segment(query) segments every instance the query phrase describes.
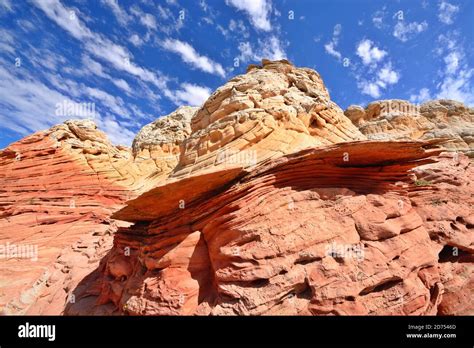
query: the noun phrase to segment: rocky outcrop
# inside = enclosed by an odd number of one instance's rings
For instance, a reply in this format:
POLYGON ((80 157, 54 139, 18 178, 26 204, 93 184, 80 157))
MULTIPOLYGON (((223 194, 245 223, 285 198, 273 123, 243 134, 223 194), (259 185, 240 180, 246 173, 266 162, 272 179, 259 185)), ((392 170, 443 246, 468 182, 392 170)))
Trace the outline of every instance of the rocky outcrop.
POLYGON ((0 242, 6 245, 38 247, 37 254, 11 254, 0 263, 0 311, 7 314, 19 314, 128 315, 474 315, 473 253, 474 197, 472 161, 468 157, 472 144, 472 110, 452 101, 428 102, 415 111, 404 101, 379 101, 364 108, 353 106, 344 112, 332 102, 321 78, 314 70, 294 67, 287 61, 263 61, 261 66, 249 66, 247 74, 235 77, 214 92, 201 108, 183 107, 141 129, 130 148, 113 146, 91 121, 71 121, 25 138, 0 152, 0 242))
POLYGON ((421 105, 416 105, 404 100, 382 100, 371 103, 364 109, 360 106, 352 105, 345 110, 345 114, 359 129, 368 139, 381 140, 404 140, 447 139, 451 141, 443 143, 443 147, 451 151, 462 151, 472 158, 474 154, 474 109, 470 108, 459 102, 448 100, 436 100, 427 102, 421 105))
MULTIPOLYGON (((450 294, 455 294, 456 287, 473 279, 469 275, 459 276, 449 285, 445 281, 438 251, 450 243, 438 230, 433 230, 423 208, 419 210, 420 199, 425 199, 435 191, 451 188, 449 181, 441 179, 439 185, 423 186, 407 171, 432 160, 442 150, 429 150, 430 144, 414 142, 353 142, 305 150, 262 163, 249 170, 239 167, 193 175, 178 182, 160 186, 128 203, 126 207, 114 214, 115 218, 136 222, 133 226, 117 232, 113 248, 93 277, 95 286, 85 284, 78 289, 77 298, 86 298, 86 304, 79 302, 68 307, 68 314, 100 312, 113 305, 115 314, 152 315, 195 314, 202 315, 257 315, 270 314, 313 315, 340 314, 376 315, 389 314, 409 315, 436 314, 441 303, 449 308, 454 300, 443 300, 444 282, 450 294), (167 202, 165 207, 158 202, 167 202)), ((466 210, 458 212, 460 221, 468 221, 472 210, 466 201, 466 210)), ((439 163, 423 166, 416 173, 435 171, 439 163)), ((463 172, 462 182, 466 185, 472 177, 472 169, 463 172)), ((459 238, 469 236, 468 232, 459 233, 450 225, 445 232, 458 233, 459 238)), ((463 239, 463 248, 472 244, 472 239, 463 239)))
POLYGON ((249 167, 267 159, 298 151, 305 148, 361 139, 366 139, 344 115, 342 110, 331 100, 328 92, 319 74, 313 70, 306 68, 298 68, 285 61, 270 61, 264 60, 261 66, 251 66, 247 74, 234 77, 221 87, 217 89, 196 113, 191 122, 191 133, 182 144, 181 157, 171 176, 179 178, 216 166, 230 166, 237 164, 249 167))
POLYGON ((152 178, 147 178, 148 187, 153 187, 159 179, 164 179, 176 166, 179 160, 180 154, 180 144, 191 134, 191 119, 196 113, 198 109, 197 107, 182 106, 170 114, 159 118, 153 122, 143 127, 137 134, 132 145, 132 151, 135 164, 141 167, 153 168, 152 178))
MULTIPOLYGON (((380 104, 372 104, 367 110, 353 106, 344 115, 331 100, 318 74, 308 69, 295 68, 286 61, 274 62, 264 61, 262 66, 252 66, 246 75, 236 77, 217 90, 192 118, 190 135, 182 142, 180 161, 167 180, 128 202, 113 218, 130 222, 132 226, 119 228, 114 239, 114 245, 97 270, 82 281, 74 292, 78 302, 67 305, 66 314, 203 315, 385 315, 472 314, 472 215, 472 166, 468 158, 459 153, 447 154, 432 146, 449 146, 420 129, 432 129, 421 119, 411 120, 407 113, 389 116, 396 126, 386 127, 388 140, 354 141, 365 137, 348 122, 348 117, 370 138, 380 137, 374 125, 381 116, 380 104), (423 138, 423 142, 402 139, 423 138)), ((461 117, 450 113, 451 121, 467 122, 465 111, 461 117)), ((434 108, 425 106, 426 113, 434 108)))
POLYGON ((444 288, 443 297, 438 309, 438 314, 445 315, 474 315, 474 243, 474 188, 473 184, 474 170, 472 163, 466 156, 454 153, 443 153, 438 159, 437 163, 418 167, 413 170, 417 189, 410 193, 410 199, 423 221, 424 226, 433 242, 432 248, 438 255, 438 264, 440 275, 444 288))
MULTIPOLYGON (((7 314, 31 313, 36 314, 61 314, 70 291, 76 287, 78 282, 95 268, 101 258, 111 247, 112 234, 121 223, 110 220, 110 215, 125 202, 169 172, 164 165, 155 160, 152 165, 135 160, 129 148, 113 146, 91 120, 67 121, 46 131, 38 132, 15 143, 0 152, 0 238, 2 259, 0 265, 0 310, 7 314)), ((174 139, 168 139, 174 145, 179 146, 174 139)), ((167 143, 162 141, 161 146, 166 147, 167 143)), ((140 144, 142 137, 134 143, 140 144)))

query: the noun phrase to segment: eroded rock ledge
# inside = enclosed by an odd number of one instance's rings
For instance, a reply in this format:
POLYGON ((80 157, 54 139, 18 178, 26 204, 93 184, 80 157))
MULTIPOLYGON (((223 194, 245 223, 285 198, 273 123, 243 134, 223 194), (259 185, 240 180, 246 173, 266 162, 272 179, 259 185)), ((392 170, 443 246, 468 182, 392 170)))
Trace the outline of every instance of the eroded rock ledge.
POLYGON ((434 157, 442 151, 432 148, 434 144, 419 142, 372 142, 360 141, 304 150, 262 163, 251 169, 234 167, 188 177, 178 182, 160 186, 128 203, 126 207, 114 214, 114 218, 136 222, 132 227, 119 229, 115 237, 114 246, 97 271, 76 288, 77 302, 67 307, 66 314, 92 314, 99 313, 145 315, 172 315, 176 314, 227 315, 296 314, 300 315, 351 314, 365 315, 398 314, 402 315, 459 314, 472 312, 472 303, 462 296, 472 296, 472 263, 464 265, 443 255, 447 248, 458 247, 465 257, 472 254, 472 196, 466 196, 466 192, 473 192, 470 182, 474 174, 467 158, 434 157), (428 201, 442 196, 443 202, 434 206, 428 201), (433 227, 434 222, 446 227, 441 231, 433 227), (469 295, 460 295, 457 291, 462 286, 469 295), (421 185, 421 180, 428 177, 434 181, 421 185), (456 185, 450 182, 455 173, 458 177, 456 185))

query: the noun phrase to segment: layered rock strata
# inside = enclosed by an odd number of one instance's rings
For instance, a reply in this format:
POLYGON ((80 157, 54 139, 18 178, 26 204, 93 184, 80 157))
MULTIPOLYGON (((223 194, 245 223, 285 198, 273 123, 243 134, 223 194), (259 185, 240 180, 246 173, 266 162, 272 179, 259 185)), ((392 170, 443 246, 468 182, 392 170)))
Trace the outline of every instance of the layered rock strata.
POLYGON ((199 108, 196 107, 182 106, 170 114, 159 118, 153 122, 143 127, 137 134, 132 145, 132 152, 135 164, 140 167, 156 168, 144 182, 148 188, 152 188, 161 179, 166 179, 167 175, 175 168, 179 160, 181 151, 180 144, 191 134, 191 120, 199 108))
POLYGON ((459 103, 443 100, 426 103, 419 108, 407 102, 394 100, 374 102, 366 108, 352 106, 343 112, 331 99, 318 73, 310 69, 293 67, 288 61, 264 61, 216 90, 201 108, 182 107, 142 128, 130 148, 112 145, 91 121, 71 121, 25 138, 0 151, 0 245, 10 253, 0 261, 0 310, 6 314, 44 314, 217 315, 435 315, 474 314, 473 254, 474 198, 472 162, 461 152, 471 155, 473 110, 459 103), (13 255, 11 245, 33 248, 13 255))
MULTIPOLYGON (((119 230, 115 236, 114 247, 96 272, 77 291, 78 302, 69 306, 66 312, 70 314, 93 314, 106 308, 110 313, 140 315, 254 315, 277 314, 304 315, 380 315, 384 314, 421 315, 464 313, 473 311, 470 302, 456 297, 456 290, 472 279, 459 264, 438 255, 442 250, 455 245, 471 254, 472 240, 472 226, 466 223, 464 232, 458 232, 458 227, 448 225, 444 233, 454 236, 450 240, 432 226, 425 208, 418 208, 422 201, 435 192, 452 189, 450 181, 439 175, 439 181, 423 186, 413 176, 436 171, 437 163, 418 168, 417 174, 409 173, 410 169, 434 161, 433 157, 442 151, 430 149, 430 144, 415 142, 367 142, 361 141, 305 150, 261 163, 251 171, 236 167, 187 177, 178 183, 160 186, 128 203, 126 207, 114 214, 114 218, 135 222, 133 226, 119 230), (454 267, 459 275, 446 279, 448 267, 454 267)), ((442 216, 443 221, 470 221, 473 212, 467 200, 465 208, 457 213, 458 217, 442 216)), ((462 172, 460 195, 472 177, 472 168, 462 172)))
MULTIPOLYGON (((0 312, 7 314, 61 314, 71 290, 75 288, 80 280, 94 269, 105 252, 111 248, 112 236, 118 223, 110 219, 110 215, 126 201, 167 175, 171 171, 170 162, 155 159, 150 162, 136 160, 128 148, 111 144, 103 132, 99 131, 91 120, 67 121, 46 131, 38 132, 15 143, 0 152, 0 242, 2 258, 0 264, 0 312)), ((179 147, 179 140, 168 137, 155 146, 150 152, 152 156, 161 149, 179 147)), ((145 149, 142 136, 133 142, 138 148, 145 149)), ((162 132, 172 131, 163 126, 162 132)))
POLYGON ((191 121, 191 133, 182 143, 181 157, 171 176, 179 178, 213 167, 239 164, 249 167, 267 159, 298 151, 305 148, 361 139, 366 139, 343 113, 339 106, 330 100, 330 96, 319 74, 313 70, 306 68, 298 68, 286 61, 263 61, 261 66, 250 66, 247 73, 233 78, 215 91, 197 112, 191 121))
POLYGON ((383 140, 408 140, 445 139, 450 141, 443 144, 444 148, 451 151, 460 151, 466 153, 469 157, 474 157, 474 110, 463 104, 452 100, 433 100, 420 105, 416 105, 404 100, 383 100, 370 103, 365 109, 359 106, 352 105, 344 112, 368 139, 383 140))

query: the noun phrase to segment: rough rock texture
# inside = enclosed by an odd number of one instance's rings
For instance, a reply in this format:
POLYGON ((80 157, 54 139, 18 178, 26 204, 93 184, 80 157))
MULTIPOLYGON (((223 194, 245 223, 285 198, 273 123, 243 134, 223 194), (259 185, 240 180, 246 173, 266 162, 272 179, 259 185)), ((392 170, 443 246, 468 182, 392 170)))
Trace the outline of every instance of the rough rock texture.
POLYGON ((444 286, 444 292, 438 314, 470 315, 474 314, 474 187, 474 169, 471 161, 465 156, 452 153, 443 153, 436 164, 417 167, 412 171, 416 177, 417 189, 410 193, 410 198, 418 213, 423 220, 423 224, 433 241, 433 250, 439 254, 439 267, 441 279, 444 286))
POLYGON ((0 244, 39 245, 37 262, 15 256, 0 260, 0 311, 9 314, 55 314, 208 315, 383 315, 447 315, 474 314, 474 275, 473 264, 474 194, 472 161, 459 151, 469 153, 472 142, 472 110, 452 101, 428 102, 413 114, 412 105, 402 101, 386 101, 371 104, 367 108, 351 107, 344 113, 331 99, 319 75, 310 69, 293 67, 288 61, 263 61, 261 66, 250 66, 246 75, 237 76, 216 91, 199 109, 184 107, 144 127, 133 142, 133 149, 112 146, 91 121, 71 121, 23 139, 0 152, 0 244), (446 152, 440 146, 458 152, 446 152))
POLYGON ((0 261, 0 312, 11 314, 25 313, 42 314, 57 314, 61 312, 69 292, 74 289, 79 281, 96 267, 101 257, 111 246, 111 234, 115 231, 117 223, 110 219, 111 213, 155 180, 148 177, 159 169, 162 176, 171 170, 163 171, 164 166, 145 164, 134 160, 130 150, 124 147, 112 145, 103 132, 98 131, 92 120, 67 121, 46 131, 36 133, 13 144, 0 152, 0 241, 4 257, 0 261), (13 254, 14 248, 31 248, 30 253, 19 257, 13 254), (6 247, 10 250, 7 256, 6 247), (37 261, 35 255, 37 247, 37 261))
MULTIPOLYGON (((468 189, 474 173, 463 155, 459 169, 453 162, 429 164, 418 168, 415 175, 407 172, 412 168, 434 160, 441 150, 424 150, 430 145, 416 142, 353 142, 305 150, 260 164, 250 171, 238 167, 197 174, 168 185, 164 184, 128 203, 126 207, 114 214, 114 218, 137 222, 131 228, 119 229, 114 240, 114 247, 98 269, 75 291, 79 301, 67 307, 67 314, 122 313, 136 315, 209 315, 254 315, 277 314, 304 315, 380 315, 384 314, 413 315, 472 313, 472 294, 456 292, 461 286, 472 285, 472 269, 457 258, 451 261, 438 255, 444 245, 456 245, 472 253, 472 226, 465 222, 461 232, 448 222, 457 218, 441 215, 438 219, 449 224, 444 233, 434 229, 425 200, 434 197, 433 192, 457 191, 461 195, 468 189), (438 174, 438 182, 426 187, 414 175, 422 176, 437 171, 438 166, 446 167, 446 174, 438 174), (448 178, 457 170, 462 184, 456 189, 448 178)), ((473 213, 471 201, 466 201, 463 210, 457 212, 459 221, 469 221, 473 213)))
MULTIPOLYGON (((191 132, 191 120, 197 111, 197 107, 182 106, 170 114, 159 118, 155 121, 143 127, 137 134, 132 145, 132 151, 134 158, 134 162, 141 167, 146 167, 157 168, 153 173, 153 178, 165 178, 167 174, 174 169, 179 160, 180 152, 180 144, 188 137, 191 132)), ((149 188, 154 185, 157 180, 146 180, 150 183, 149 188)))
POLYGON ((364 109, 360 106, 352 105, 344 112, 368 139, 381 140, 404 140, 447 139, 452 140, 442 145, 447 149, 453 151, 461 151, 474 158, 474 109, 452 100, 436 100, 427 102, 421 105, 415 105, 403 100, 382 100, 371 103, 364 109))
POLYGON ((319 74, 312 69, 295 67, 285 60, 276 62, 264 60, 262 66, 251 66, 247 74, 234 77, 214 92, 193 117, 191 125, 191 134, 182 144, 181 158, 172 175, 174 177, 182 177, 218 165, 224 166, 238 164, 247 167, 252 166, 269 158, 273 158, 305 148, 365 138, 344 115, 342 110, 331 101, 327 90, 319 74))

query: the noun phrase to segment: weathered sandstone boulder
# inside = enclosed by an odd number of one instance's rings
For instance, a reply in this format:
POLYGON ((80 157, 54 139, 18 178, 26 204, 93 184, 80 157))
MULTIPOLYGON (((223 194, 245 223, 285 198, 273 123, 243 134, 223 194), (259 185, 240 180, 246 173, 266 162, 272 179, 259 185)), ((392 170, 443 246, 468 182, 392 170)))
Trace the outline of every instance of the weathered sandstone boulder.
POLYGON ((452 100, 436 100, 427 102, 421 105, 416 105, 404 100, 382 100, 370 103, 364 110, 361 106, 352 105, 347 108, 344 113, 359 129, 368 139, 381 140, 402 140, 449 139, 450 141, 443 144, 443 147, 451 151, 462 151, 472 158, 474 154, 474 109, 452 100))

